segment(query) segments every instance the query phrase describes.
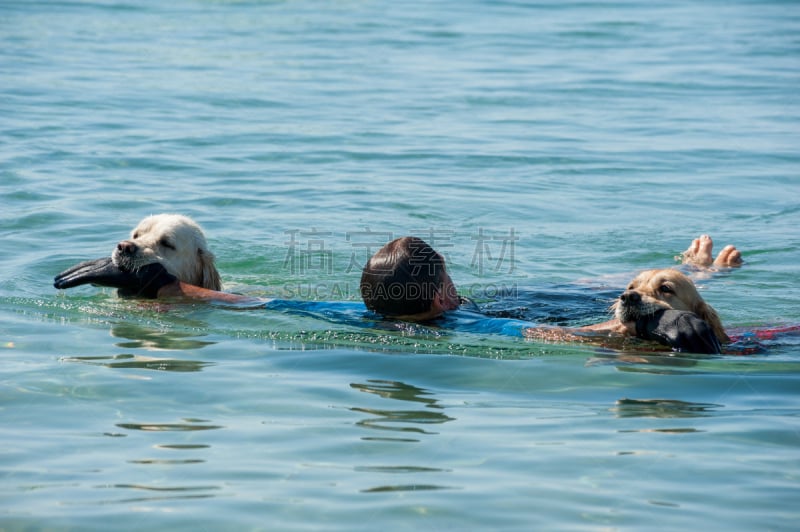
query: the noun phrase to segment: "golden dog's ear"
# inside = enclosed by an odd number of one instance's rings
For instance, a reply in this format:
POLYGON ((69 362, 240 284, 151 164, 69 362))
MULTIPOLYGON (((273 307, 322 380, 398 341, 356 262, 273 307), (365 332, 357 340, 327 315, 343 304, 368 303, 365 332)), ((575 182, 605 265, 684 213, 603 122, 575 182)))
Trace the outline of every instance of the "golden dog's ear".
POLYGON ((704 300, 700 299, 694 307, 693 312, 706 322, 712 329, 720 342, 726 342, 730 341, 723 327, 720 319, 715 309, 705 302, 704 300))
POLYGON ((201 273, 202 280, 201 287, 217 291, 221 291, 221 280, 215 265, 215 256, 209 251, 198 248, 198 262, 201 267, 202 275, 201 273))

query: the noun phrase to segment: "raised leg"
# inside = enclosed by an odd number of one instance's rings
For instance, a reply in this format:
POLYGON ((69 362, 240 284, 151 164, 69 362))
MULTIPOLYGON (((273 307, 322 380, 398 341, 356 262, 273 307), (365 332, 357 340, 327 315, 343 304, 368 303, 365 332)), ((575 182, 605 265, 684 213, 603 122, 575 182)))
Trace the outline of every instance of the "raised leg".
POLYGON ((737 267, 742 264, 741 252, 731 245, 726 246, 717 256, 715 260, 713 257, 713 241, 709 235, 702 235, 692 241, 689 247, 682 255, 682 263, 702 267, 737 267))

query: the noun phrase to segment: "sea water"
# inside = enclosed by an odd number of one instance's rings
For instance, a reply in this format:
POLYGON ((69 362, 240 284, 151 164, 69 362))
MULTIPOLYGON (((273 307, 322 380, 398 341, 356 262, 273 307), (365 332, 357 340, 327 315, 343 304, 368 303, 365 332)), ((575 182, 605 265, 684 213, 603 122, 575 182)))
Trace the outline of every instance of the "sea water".
POLYGON ((671 266, 693 238, 703 233, 743 251, 745 266, 698 278, 701 293, 732 328, 800 323, 798 278, 800 206, 800 7, 795 1, 609 2, 139 1, 3 1, 0 8, 0 524, 3 530, 215 530, 662 529, 795 530, 800 516, 800 349, 796 335, 765 341, 755 355, 709 357, 542 342, 428 326, 365 326, 357 315, 351 319, 185 302, 154 304, 117 298, 113 290, 88 286, 57 292, 51 277, 78 261, 107 255, 145 215, 169 211, 190 215, 204 227, 227 291, 293 300, 357 301, 359 270, 371 253, 391 238, 415 233, 443 253, 458 290, 486 307, 543 324, 579 325, 603 320, 614 297, 638 269, 671 266))

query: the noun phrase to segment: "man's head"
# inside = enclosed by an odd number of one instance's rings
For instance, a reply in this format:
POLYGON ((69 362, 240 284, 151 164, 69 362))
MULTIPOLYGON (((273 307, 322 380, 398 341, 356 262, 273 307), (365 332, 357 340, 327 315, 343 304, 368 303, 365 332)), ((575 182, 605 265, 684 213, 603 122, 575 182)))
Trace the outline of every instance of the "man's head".
POLYGON ((360 285, 361 295, 368 309, 386 316, 417 321, 435 318, 444 312, 458 307, 459 299, 452 281, 446 271, 444 258, 425 242, 417 237, 402 237, 389 242, 374 254, 363 269, 360 285))

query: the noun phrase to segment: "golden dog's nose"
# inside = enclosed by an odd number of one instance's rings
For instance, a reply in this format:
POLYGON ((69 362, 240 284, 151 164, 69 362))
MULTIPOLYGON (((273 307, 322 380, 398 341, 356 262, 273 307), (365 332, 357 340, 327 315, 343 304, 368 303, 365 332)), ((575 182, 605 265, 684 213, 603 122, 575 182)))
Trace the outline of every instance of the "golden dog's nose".
POLYGON ((637 292, 633 290, 627 290, 621 294, 619 298, 621 302, 628 304, 638 304, 641 300, 641 295, 637 292))

